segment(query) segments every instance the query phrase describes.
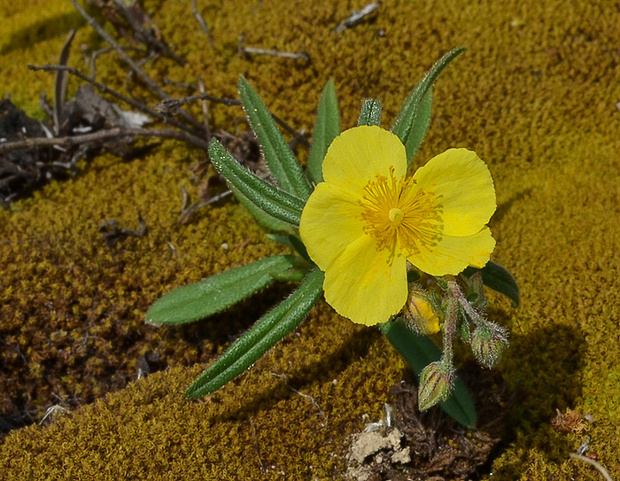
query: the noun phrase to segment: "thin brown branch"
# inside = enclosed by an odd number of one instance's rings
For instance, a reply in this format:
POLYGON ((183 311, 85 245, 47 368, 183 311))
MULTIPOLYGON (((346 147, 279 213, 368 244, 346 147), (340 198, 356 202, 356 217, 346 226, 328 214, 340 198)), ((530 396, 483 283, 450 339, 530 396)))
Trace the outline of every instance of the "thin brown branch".
POLYGON ((215 47, 214 40, 210 30, 207 25, 203 17, 198 10, 197 5, 197 0, 192 0, 192 13, 194 17, 205 34, 207 35, 209 43, 211 47, 215 47))
MULTIPOLYGON (((209 120, 209 107, 206 99, 202 99, 203 121, 205 133, 205 138, 208 143, 211 139, 211 132, 209 120)), ((205 87, 204 83, 200 77, 198 79, 198 83, 201 94, 204 95, 205 93, 205 87)))
POLYGON ((173 59, 177 63, 182 66, 186 65, 186 60, 175 54, 167 44, 158 38, 151 29, 145 27, 145 23, 148 24, 150 19, 136 1, 132 6, 128 7, 118 0, 115 0, 117 8, 125 18, 135 33, 135 38, 147 46, 147 48, 151 49, 173 59))
MULTIPOLYGON (((98 24, 96 20, 87 13, 76 0, 70 0, 70 1, 86 21, 119 55, 142 81, 154 92, 162 99, 170 97, 161 87, 142 70, 114 39, 104 30, 102 26, 98 24)), ((199 129, 202 127, 200 123, 188 113, 184 111, 180 111, 180 115, 190 124, 199 129)))
POLYGON ((126 53, 98 23, 95 19, 88 14, 76 0, 70 0, 70 1, 86 21, 119 55, 138 76, 155 92, 161 97, 165 98, 168 96, 165 91, 140 68, 134 62, 126 53))
POLYGON ((91 84, 104 94, 108 94, 147 114, 189 133, 196 133, 190 127, 185 124, 171 119, 155 109, 153 109, 142 103, 124 95, 110 88, 104 84, 94 80, 82 72, 75 68, 62 65, 44 65, 40 66, 28 65, 28 69, 35 71, 65 71, 91 84))
POLYGON ((183 141, 208 151, 209 144, 205 140, 182 131, 167 129, 156 129, 115 127, 88 134, 53 138, 43 137, 29 138, 24 140, 0 143, 0 154, 18 150, 33 150, 38 148, 55 146, 66 147, 115 138, 130 137, 152 137, 176 139, 183 141))

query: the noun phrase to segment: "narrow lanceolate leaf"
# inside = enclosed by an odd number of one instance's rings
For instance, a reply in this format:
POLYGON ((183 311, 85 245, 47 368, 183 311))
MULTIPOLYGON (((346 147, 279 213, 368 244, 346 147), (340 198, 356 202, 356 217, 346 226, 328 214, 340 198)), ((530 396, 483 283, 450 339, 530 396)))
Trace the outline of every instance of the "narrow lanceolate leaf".
POLYGON ((216 139, 212 139, 209 150, 212 163, 216 169, 227 181, 253 204, 267 214, 278 220, 296 227, 299 225, 300 216, 304 206, 303 200, 278 189, 251 173, 238 163, 221 145, 216 139))
POLYGON ((196 283, 173 290, 155 302, 148 310, 146 316, 146 323, 157 325, 190 323, 202 319, 225 309, 244 299, 271 284, 277 277, 298 265, 298 257, 290 255, 281 255, 266 258, 245 266, 226 271, 196 283))
POLYGON ((253 203, 236 188, 229 183, 229 187, 239 202, 255 219, 260 226, 267 231, 274 232, 290 233, 294 231, 294 228, 288 223, 283 222, 268 214, 256 205, 253 203))
POLYGON ((430 125, 432 112, 433 89, 432 85, 422 97, 418 106, 413 124, 405 145, 408 158, 409 165, 417 153, 426 135, 430 125))
POLYGON ((510 272, 501 266, 491 261, 490 261, 481 269, 477 269, 469 266, 463 273, 465 276, 469 277, 479 270, 481 271, 483 284, 490 288, 507 296, 510 300, 513 307, 518 307, 520 300, 520 293, 519 288, 515 279, 510 272))
POLYGON ((340 135, 340 120, 337 99, 334 87, 334 82, 331 78, 324 87, 319 103, 307 168, 307 172, 311 181, 317 184, 323 181, 322 174, 322 163, 328 148, 336 136, 340 135))
MULTIPOLYGON (((418 377, 425 367, 431 363, 440 359, 442 353, 432 340, 426 336, 417 334, 410 330, 402 320, 398 318, 379 325, 380 329, 394 347, 412 368, 418 377)), ((440 408, 459 423, 468 428, 473 428, 476 422, 477 416, 473 401, 467 389, 461 379, 457 378, 452 392, 447 400, 439 403, 440 408)))
POLYGON ((287 299, 271 311, 266 314, 245 334, 234 343, 228 350, 195 381, 190 386, 184 394, 189 398, 197 398, 213 392, 221 387, 245 371, 273 346, 302 322, 321 295, 324 278, 322 271, 316 269, 307 276, 298 289, 287 299))
POLYGON ((286 192, 301 199, 306 200, 312 191, 299 163, 278 129, 271 115, 255 91, 250 85, 245 78, 241 77, 238 86, 241 99, 252 127, 261 145, 266 163, 278 186, 286 192))
POLYGON ((380 101, 376 99, 366 99, 362 107, 358 121, 358 126, 379 126, 381 120, 382 106, 380 101))
POLYGON ((391 129, 392 132, 397 135, 406 147, 408 163, 410 164, 426 133, 430 120, 430 114, 432 102, 432 92, 431 87, 443 69, 461 53, 466 49, 463 46, 450 51, 435 64, 418 84, 413 88, 398 114, 396 119, 391 129))

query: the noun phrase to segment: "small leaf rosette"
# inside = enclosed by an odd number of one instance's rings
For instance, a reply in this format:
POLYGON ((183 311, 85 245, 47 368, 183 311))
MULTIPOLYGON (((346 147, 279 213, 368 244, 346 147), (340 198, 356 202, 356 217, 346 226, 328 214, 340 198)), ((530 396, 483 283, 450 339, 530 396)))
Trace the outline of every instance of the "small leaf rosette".
POLYGON ((341 315, 357 323, 372 325, 384 322, 403 308, 408 298, 407 263, 432 276, 457 275, 469 266, 483 268, 496 244, 486 224, 496 209, 495 192, 491 175, 486 165, 474 152, 464 149, 450 149, 432 159, 410 178, 406 178, 407 162, 405 147, 395 134, 376 126, 360 126, 345 131, 334 140, 328 150, 323 163, 323 182, 317 185, 302 212, 299 231, 310 257, 325 274, 324 292, 326 301, 341 315))

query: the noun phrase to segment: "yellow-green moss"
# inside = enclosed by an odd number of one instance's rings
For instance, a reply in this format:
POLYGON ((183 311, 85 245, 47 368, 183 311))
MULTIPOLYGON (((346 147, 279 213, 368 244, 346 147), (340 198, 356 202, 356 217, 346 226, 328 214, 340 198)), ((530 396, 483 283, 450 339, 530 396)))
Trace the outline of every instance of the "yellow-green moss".
MULTIPOLYGON (((549 426, 556 409, 571 407, 596 418, 587 433, 599 460, 616 476, 620 473, 619 354, 620 303, 612 290, 620 274, 618 152, 620 148, 617 80, 620 76, 619 36, 613 3, 563 0, 518 2, 384 1, 375 18, 337 36, 332 29, 363 2, 328 1, 198 2, 216 42, 213 49, 192 17, 188 2, 151 0, 144 4, 163 35, 189 62, 183 68, 164 58, 145 67, 153 77, 193 82, 199 75, 213 95, 235 97, 237 77, 245 74, 274 112, 298 128, 311 128, 319 92, 328 78, 335 78, 345 128, 354 125, 363 98, 376 96, 384 102, 384 125, 389 125, 407 92, 433 62, 449 49, 462 44, 470 48, 443 74, 437 85, 433 121, 418 162, 454 145, 474 149, 488 162, 496 183, 499 207, 491 225, 498 243, 494 258, 515 273, 522 289, 522 305, 515 312, 499 297, 494 314, 512 330, 511 345, 498 369, 517 391, 510 432, 492 467, 494 480, 593 477, 592 468, 567 458, 586 434, 556 434, 549 426), (235 52, 242 31, 248 46, 308 52, 310 64, 269 57, 241 58, 235 52)), ((296 334, 286 339, 247 375, 204 401, 187 403, 180 394, 202 367, 182 367, 211 359, 262 311, 256 300, 192 328, 158 329, 143 326, 144 311, 157 297, 171 288, 278 251, 233 201, 202 210, 194 223, 182 227, 176 223, 181 184, 190 188, 188 166, 204 154, 168 141, 148 157, 127 164, 106 155, 89 164, 75 180, 51 184, 30 199, 13 204, 13 212, 0 211, 0 322, 3 366, 10 366, 21 390, 10 393, 38 409, 37 418, 60 398, 97 397, 132 380, 114 376, 120 362, 127 374, 146 351, 160 351, 161 359, 177 367, 139 381, 93 405, 83 407, 43 428, 34 425, 10 434, 0 448, 3 472, 8 479, 70 477, 138 477, 218 479, 328 479, 344 471, 347 435, 363 427, 362 414, 378 417, 390 384, 398 380, 403 364, 376 332, 347 324, 322 304, 296 334), (140 212, 147 222, 148 236, 124 241, 117 249, 108 249, 97 230, 100 222, 111 217, 132 228, 140 212), (65 373, 39 392, 28 391, 28 379, 61 370, 65 373), (285 385, 314 397, 322 411, 285 385)), ((0 79, 16 103, 33 114, 41 91, 51 94, 53 75, 28 71, 25 64, 55 62, 67 29, 80 24, 69 3, 31 2, 0 6, 10 28, 0 32, 0 79)), ((110 54, 98 62, 99 78, 122 90, 126 75, 110 54)), ((212 105, 211 125, 230 129, 243 116, 241 109, 212 105)), ((78 30, 70 63, 84 69, 78 46, 96 38, 87 27, 78 30)), ((267 292, 270 303, 287 294, 284 287, 267 292)), ((2 407, 16 401, 2 393, 2 407)), ((200 116, 200 105, 189 107, 200 116)))

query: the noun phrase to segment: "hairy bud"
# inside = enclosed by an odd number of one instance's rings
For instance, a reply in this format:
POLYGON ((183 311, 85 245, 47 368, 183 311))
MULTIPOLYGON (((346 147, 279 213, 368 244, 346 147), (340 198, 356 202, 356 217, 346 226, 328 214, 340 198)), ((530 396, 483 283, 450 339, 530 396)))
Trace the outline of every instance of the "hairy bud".
POLYGON ((504 349, 508 348, 508 334, 506 329, 494 323, 479 324, 474 331, 471 338, 471 348, 479 364, 484 367, 491 368, 497 363, 504 349))
POLYGON ((418 406, 421 411, 426 410, 438 403, 446 400, 450 394, 455 381, 455 371, 451 364, 446 362, 438 361, 428 364, 421 373, 418 394, 418 406))

